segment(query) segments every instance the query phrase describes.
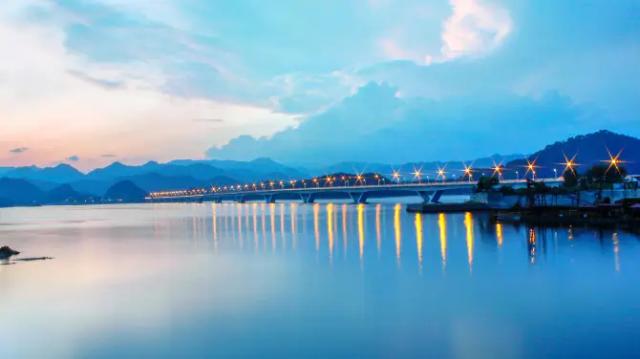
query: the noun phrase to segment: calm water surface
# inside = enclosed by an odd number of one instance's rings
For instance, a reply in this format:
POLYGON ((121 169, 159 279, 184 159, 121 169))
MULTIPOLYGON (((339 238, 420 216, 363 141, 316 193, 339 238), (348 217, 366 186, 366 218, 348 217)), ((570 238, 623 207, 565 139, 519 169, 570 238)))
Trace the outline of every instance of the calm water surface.
POLYGON ((0 209, 0 245, 9 245, 23 252, 23 257, 54 256, 55 260, 0 264, 0 358, 198 357, 207 356, 317 357, 340 356, 537 357, 545 355, 584 357, 640 356, 640 241, 637 235, 614 231, 527 228, 491 223, 479 214, 416 215, 405 212, 403 205, 390 203, 355 206, 348 204, 249 203, 245 204, 168 204, 0 209))

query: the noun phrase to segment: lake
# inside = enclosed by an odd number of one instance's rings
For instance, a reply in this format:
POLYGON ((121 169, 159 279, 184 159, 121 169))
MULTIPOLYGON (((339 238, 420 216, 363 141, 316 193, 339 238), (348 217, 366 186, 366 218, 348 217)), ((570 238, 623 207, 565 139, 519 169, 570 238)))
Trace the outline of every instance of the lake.
POLYGON ((490 222, 484 214, 407 214, 403 204, 387 203, 360 205, 338 203, 154 204, 0 209, 0 243, 21 251, 21 257, 53 256, 52 261, 6 262, 0 265, 0 358, 107 358, 239 356, 282 357, 538 357, 542 356, 601 357, 639 356, 640 350, 640 243, 638 235, 620 231, 571 228, 531 228, 490 222))

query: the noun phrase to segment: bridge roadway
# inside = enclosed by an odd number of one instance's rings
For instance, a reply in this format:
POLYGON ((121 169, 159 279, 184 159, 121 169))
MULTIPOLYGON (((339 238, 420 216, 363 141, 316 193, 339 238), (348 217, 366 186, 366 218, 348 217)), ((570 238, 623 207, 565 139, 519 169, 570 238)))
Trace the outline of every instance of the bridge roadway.
MULTIPOLYGON (((163 195, 155 193, 147 197, 148 201, 155 202, 214 201, 212 202, 232 201, 241 202, 263 200, 269 203, 273 203, 277 200, 300 200, 304 203, 312 203, 318 199, 350 199, 357 204, 364 203, 371 198, 418 196, 422 198, 424 202, 438 203, 442 195, 461 194, 470 194, 476 186, 476 182, 462 181, 448 182, 411 183, 326 187, 310 187, 257 190, 250 189, 244 190, 209 192, 198 191, 186 194, 176 195, 163 195)), ((502 180, 499 185, 522 187, 526 185, 526 179, 520 180, 502 180)), ((563 179, 553 178, 537 179, 536 182, 544 182, 549 185, 559 185, 563 179)))

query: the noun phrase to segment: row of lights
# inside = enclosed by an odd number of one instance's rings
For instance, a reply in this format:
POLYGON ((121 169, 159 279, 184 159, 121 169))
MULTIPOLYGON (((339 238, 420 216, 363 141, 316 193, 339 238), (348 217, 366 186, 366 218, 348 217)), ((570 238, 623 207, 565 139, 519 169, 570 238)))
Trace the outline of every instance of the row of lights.
MULTIPOLYGON (((362 174, 358 174, 353 176, 344 175, 340 176, 327 176, 321 179, 316 177, 309 181, 308 180, 271 181, 249 184, 211 187, 210 191, 215 193, 222 192, 255 191, 269 189, 284 189, 287 184, 294 189, 299 182, 303 188, 307 188, 309 182, 315 187, 319 187, 322 181, 325 185, 332 186, 339 179, 348 186, 350 180, 355 180, 355 185, 366 185, 366 177, 362 174)), ((194 189, 188 190, 156 192, 149 194, 152 198, 161 197, 199 195, 207 193, 206 189, 194 189)), ((609 164, 607 171, 614 169, 619 172, 621 164, 625 162, 620 159, 621 151, 614 155, 609 152, 609 159, 602 161, 609 164)), ((570 157, 564 155, 564 162, 560 164, 564 166, 563 173, 569 172, 576 173, 575 168, 580 165, 576 162, 577 155, 570 157)), ((526 169, 524 177, 531 174, 531 178, 535 180, 537 169, 541 167, 537 165, 537 159, 531 160, 527 160, 527 164, 523 167, 526 169)), ((464 168, 461 170, 463 178, 467 178, 470 183, 472 181, 475 170, 472 166, 464 164, 464 168)), ((502 177, 505 168, 501 163, 494 163, 491 168, 493 176, 502 177)), ((415 169, 411 172, 412 178, 421 184, 424 174, 421 168, 415 169)), ((436 180, 441 179, 444 183, 447 174, 446 167, 441 167, 436 170, 436 180)), ((397 183, 401 182, 402 176, 399 171, 394 170, 391 175, 393 180, 397 183)), ((377 174, 373 175, 378 185, 385 184, 385 178, 377 174)), ((514 170, 518 179, 519 179, 519 170, 514 170)), ((554 172, 557 178, 557 171, 554 167, 554 172)), ((426 175, 427 183, 430 177, 426 175)))

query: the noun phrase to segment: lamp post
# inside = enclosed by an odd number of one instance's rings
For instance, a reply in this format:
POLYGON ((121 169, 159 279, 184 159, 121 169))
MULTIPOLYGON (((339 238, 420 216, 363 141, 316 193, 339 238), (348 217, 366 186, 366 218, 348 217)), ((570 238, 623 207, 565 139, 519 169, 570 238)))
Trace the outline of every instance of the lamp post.
POLYGON ((393 171, 392 173, 392 177, 397 183, 398 185, 400 182, 400 175, 398 171, 393 171))

